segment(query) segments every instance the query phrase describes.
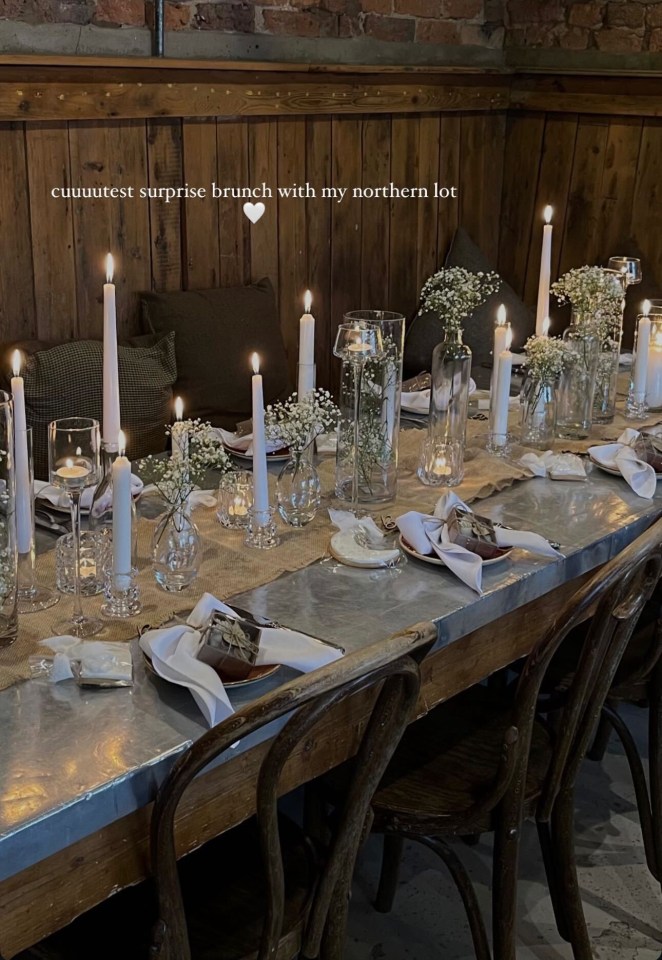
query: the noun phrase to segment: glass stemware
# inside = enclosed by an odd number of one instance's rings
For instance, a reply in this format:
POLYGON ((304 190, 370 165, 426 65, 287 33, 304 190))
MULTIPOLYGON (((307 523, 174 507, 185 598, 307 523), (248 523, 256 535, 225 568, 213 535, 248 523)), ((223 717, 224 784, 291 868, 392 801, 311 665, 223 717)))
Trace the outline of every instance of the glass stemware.
POLYGON ((82 610, 80 580, 81 498, 84 489, 98 485, 100 478, 100 437, 98 421, 87 418, 65 418, 49 423, 48 446, 50 482, 64 491, 69 499, 71 514, 74 555, 74 607, 71 619, 57 624, 58 631, 82 638, 93 636, 103 628, 102 621, 84 615, 82 610))
POLYGON ((620 256, 609 257, 608 265, 608 269, 613 270, 622 275, 623 279, 623 284, 625 288, 631 285, 639 283, 642 281, 641 261, 637 258, 620 256))

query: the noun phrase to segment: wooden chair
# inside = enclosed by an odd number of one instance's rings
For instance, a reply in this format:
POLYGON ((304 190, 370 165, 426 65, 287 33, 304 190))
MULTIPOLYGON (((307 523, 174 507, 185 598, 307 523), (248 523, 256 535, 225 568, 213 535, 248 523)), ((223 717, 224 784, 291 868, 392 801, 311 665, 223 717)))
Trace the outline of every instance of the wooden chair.
POLYGON ((573 800, 575 780, 621 658, 643 606, 650 597, 662 571, 662 520, 606 565, 570 599, 525 661, 514 688, 506 691, 486 685, 472 688, 408 727, 373 799, 374 831, 384 833, 384 855, 376 907, 385 912, 392 907, 403 840, 409 838, 429 846, 446 863, 463 899, 478 960, 488 960, 491 954, 477 899, 467 872, 447 841, 494 831, 493 892, 493 947, 495 960, 515 960, 516 902, 519 839, 523 815, 536 817, 555 916, 562 936, 571 942, 576 960, 589 960, 592 956, 577 882, 573 836, 573 800), (562 701, 540 705, 539 694, 545 673, 557 649, 573 628, 593 613, 597 609, 585 634, 576 671, 562 701), (556 711, 556 723, 550 723, 551 707, 556 711))
POLYGON ((350 884, 359 843, 366 830, 370 799, 411 715, 421 682, 418 662, 438 635, 434 624, 423 623, 316 671, 297 678, 246 707, 203 735, 177 760, 158 793, 151 821, 151 855, 153 882, 115 896, 22 956, 47 960, 117 960, 233 960, 292 960, 298 958, 333 960, 342 958, 350 884), (321 862, 301 829, 276 810, 282 771, 293 752, 314 739, 317 722, 330 710, 353 706, 345 701, 359 693, 366 698, 360 721, 357 775, 349 786, 327 856, 321 862), (184 858, 178 870, 174 824, 179 803, 192 780, 236 742, 285 717, 285 724, 270 744, 260 768, 256 791, 256 817, 184 858))

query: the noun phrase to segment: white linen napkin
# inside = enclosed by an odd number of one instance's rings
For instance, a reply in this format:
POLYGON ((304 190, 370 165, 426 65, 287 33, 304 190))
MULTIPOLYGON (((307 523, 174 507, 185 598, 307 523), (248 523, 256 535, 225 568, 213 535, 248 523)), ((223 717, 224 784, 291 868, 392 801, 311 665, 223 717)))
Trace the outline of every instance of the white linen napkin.
MULTIPOLYGON (((195 489, 189 494, 187 502, 191 510, 195 509, 199 506, 203 506, 211 508, 217 505, 217 498, 213 490, 195 489)), ((142 493, 146 496, 155 493, 161 495, 155 484, 149 484, 144 487, 142 493)))
MULTIPOLYGON (((421 414, 428 414, 430 405, 430 388, 424 390, 407 392, 403 392, 401 396, 401 407, 404 411, 421 414)), ((470 377, 469 386, 469 395, 472 395, 476 390, 476 382, 470 377)))
MULTIPOLYGON (((395 520, 405 540, 421 555, 436 554, 455 575, 472 589, 481 594, 483 561, 478 555, 452 542, 445 522, 453 507, 458 506, 466 510, 470 509, 456 494, 449 492, 440 497, 432 516, 411 511, 395 520)), ((563 556, 542 537, 531 532, 513 530, 495 527, 496 543, 501 547, 515 547, 555 559, 563 556)))
POLYGON ((656 493, 657 479, 653 466, 636 457, 634 449, 629 445, 638 437, 638 432, 632 428, 626 428, 615 443, 593 446, 588 449, 589 454, 597 463, 610 469, 619 471, 633 491, 639 496, 646 499, 652 499, 656 493))
POLYGON ((377 541, 384 540, 384 533, 379 529, 373 518, 369 516, 359 518, 351 511, 329 508, 328 512, 331 522, 340 530, 344 532, 352 529, 361 529, 365 530, 370 539, 377 541))
MULTIPOLYGON (((249 456, 253 454, 252 445, 252 432, 238 437, 235 433, 219 428, 212 428, 212 432, 216 437, 222 441, 225 446, 237 451, 244 453, 249 456)), ((266 440, 266 449, 267 453, 272 453, 277 451, 283 449, 284 445, 281 440, 272 441, 266 440)))
POLYGON ((586 471, 580 457, 573 454, 559 454, 549 450, 539 455, 532 452, 524 454, 518 462, 537 477, 548 477, 553 480, 587 480, 586 471))
POLYGON ((88 640, 82 641, 70 635, 65 635, 41 640, 39 645, 50 648, 55 654, 50 679, 55 682, 73 678, 72 662, 77 660, 80 664, 79 675, 81 679, 99 679, 125 681, 130 683, 132 679, 132 665, 130 645, 125 643, 88 640))
MULTIPOLYGON (((189 616, 186 623, 145 632, 140 639, 140 646, 150 659, 156 672, 165 679, 189 689, 209 726, 214 726, 234 712, 221 679, 211 666, 197 659, 197 654, 201 641, 201 630, 213 612, 220 611, 232 617, 239 618, 233 609, 206 592, 189 616)), ((341 651, 305 634, 284 628, 261 628, 260 648, 257 659, 258 665, 283 664, 303 672, 308 672, 338 659, 343 655, 341 651)))
MULTIPOLYGON (((46 481, 34 479, 34 493, 37 498, 48 501, 54 506, 64 510, 69 508, 69 500, 65 492, 60 488, 53 485, 46 481)), ((90 511, 95 487, 84 488, 81 498, 81 509, 90 511)), ((144 484, 141 478, 131 473, 131 495, 135 498, 141 494, 144 488, 144 484)))

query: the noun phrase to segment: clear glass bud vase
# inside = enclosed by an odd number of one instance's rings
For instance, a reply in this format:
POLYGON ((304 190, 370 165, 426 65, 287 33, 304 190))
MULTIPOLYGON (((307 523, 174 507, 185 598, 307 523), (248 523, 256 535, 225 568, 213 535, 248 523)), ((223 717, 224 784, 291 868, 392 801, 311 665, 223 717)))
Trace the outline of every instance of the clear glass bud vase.
POLYGON ((166 512, 158 521, 152 540, 152 569, 157 583, 167 592, 176 592, 186 589, 197 577, 202 557, 201 540, 199 532, 191 518, 187 503, 166 512))
POLYGON ((13 407, 10 395, 0 390, 0 647, 8 646, 16 640, 18 625, 17 609, 18 591, 18 558, 16 532, 13 420, 13 407))
POLYGON ((557 414, 556 385, 554 381, 541 379, 536 377, 528 377, 524 383, 521 399, 521 441, 523 445, 547 451, 555 437, 557 414))
POLYGON ((567 348, 567 360, 560 378, 557 396, 557 436, 566 439, 585 439, 589 434, 592 424, 594 398, 596 382, 599 342, 597 337, 573 322, 564 333, 563 338, 567 348))
POLYGON ((611 423, 615 417, 621 336, 620 328, 615 328, 610 337, 599 344, 596 378, 596 384, 593 407, 593 421, 599 423, 611 423))
POLYGON ((432 356, 430 409, 428 432, 424 447, 418 472, 419 479, 427 485, 453 486, 460 483, 464 474, 464 454, 468 409, 472 354, 470 348, 462 342, 462 330, 458 329, 435 347, 432 356))
POLYGON ((276 494, 279 514, 286 523, 295 527, 302 527, 313 520, 319 507, 321 486, 319 476, 310 456, 306 452, 296 451, 284 465, 277 479, 276 494))

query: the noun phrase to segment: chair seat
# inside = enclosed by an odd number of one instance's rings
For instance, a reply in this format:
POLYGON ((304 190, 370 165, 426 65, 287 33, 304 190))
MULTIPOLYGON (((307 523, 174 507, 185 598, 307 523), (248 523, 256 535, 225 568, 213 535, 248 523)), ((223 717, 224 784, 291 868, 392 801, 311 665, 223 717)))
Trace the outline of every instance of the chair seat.
MULTIPOLYGON (((505 732, 512 724, 512 700, 484 686, 476 686, 428 713, 425 717, 409 726, 373 799, 376 829, 434 833, 439 836, 487 831, 493 828, 491 811, 477 821, 468 822, 467 813, 473 805, 489 794, 494 784, 502 754, 505 732), (435 820, 435 830, 426 830, 426 823, 435 820)), ((532 805, 541 792, 551 756, 551 743, 546 728, 535 722, 526 788, 526 804, 532 805)))
MULTIPOLYGON (((265 889, 255 820, 251 820, 182 859, 179 866, 193 960, 255 960, 259 944, 265 908, 265 889)), ((22 954, 16 960, 116 960, 147 960, 156 910, 154 888, 150 881, 117 894, 76 920, 63 930, 22 954)), ((313 852, 302 831, 288 819, 282 817, 280 824, 286 883, 283 935, 275 960, 291 960, 298 955, 301 935, 317 873, 313 852)))

